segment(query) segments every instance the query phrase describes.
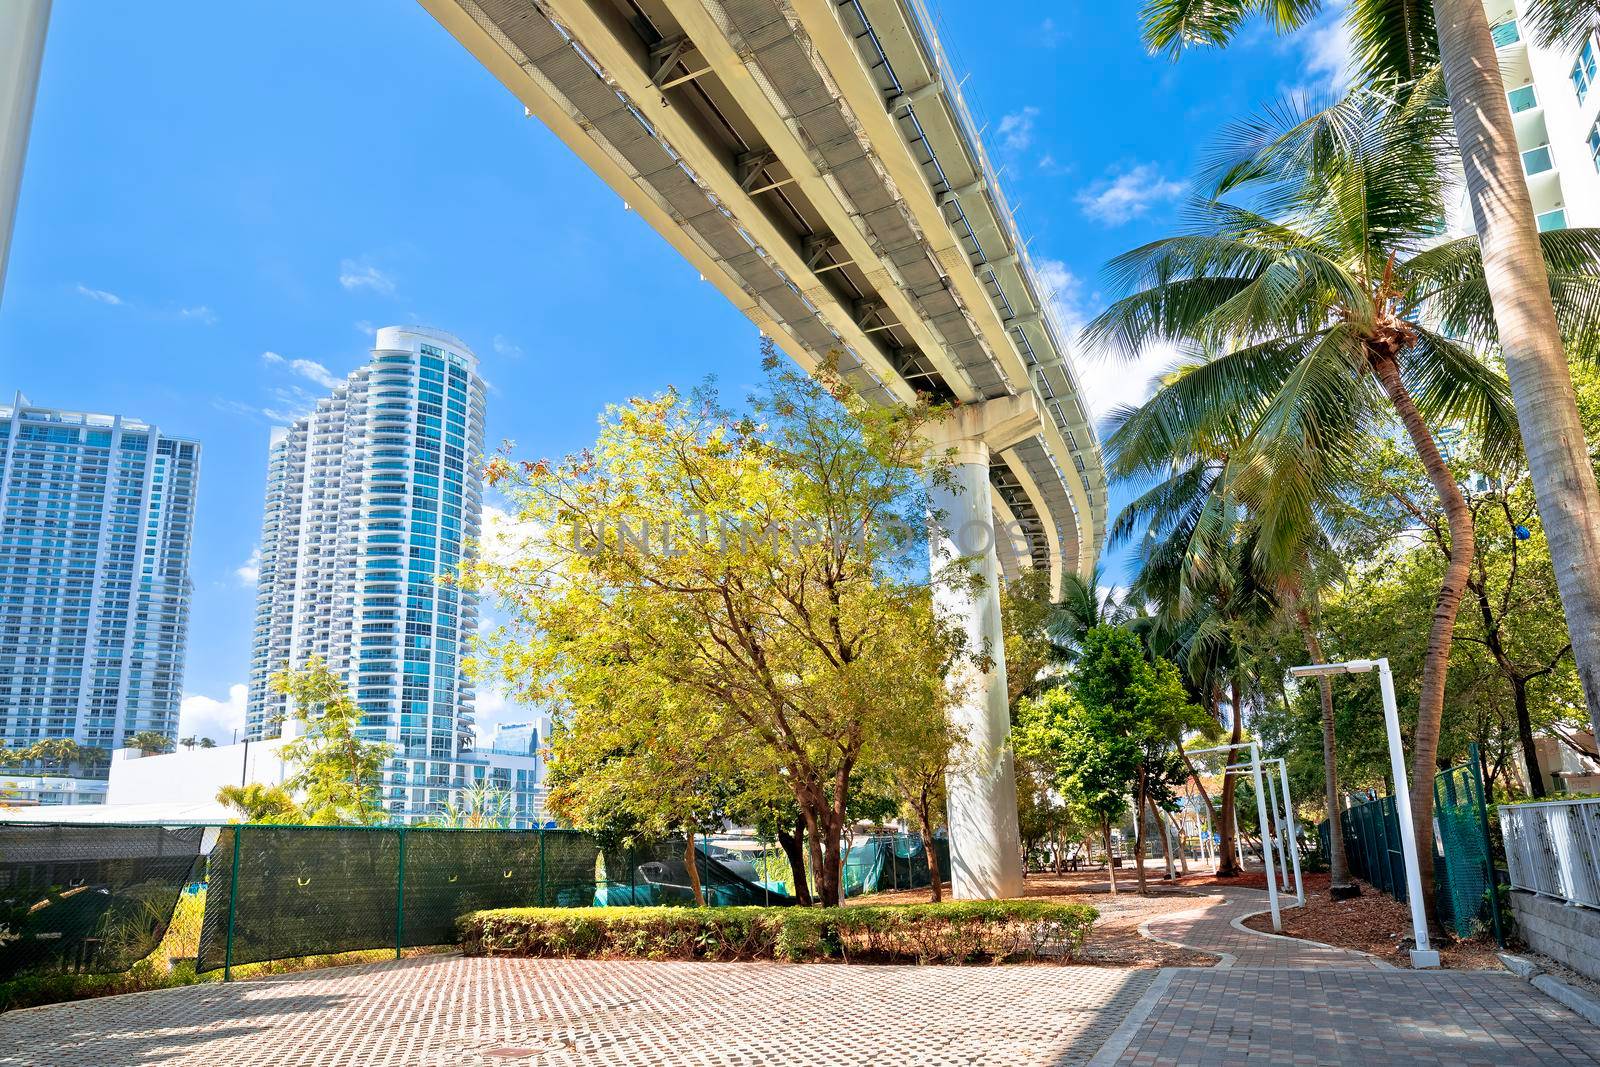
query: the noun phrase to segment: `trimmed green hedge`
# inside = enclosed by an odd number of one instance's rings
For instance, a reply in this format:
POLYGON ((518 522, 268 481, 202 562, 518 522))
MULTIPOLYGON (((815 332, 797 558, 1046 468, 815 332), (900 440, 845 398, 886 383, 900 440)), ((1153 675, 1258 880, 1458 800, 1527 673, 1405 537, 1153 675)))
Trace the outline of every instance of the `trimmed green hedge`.
POLYGON ((833 959, 878 962, 965 963, 1049 959, 1065 961, 1078 956, 1098 914, 1091 906, 1030 900, 1011 900, 833 908, 689 907, 519 908, 477 911, 459 920, 462 948, 468 956, 812 961, 833 959))

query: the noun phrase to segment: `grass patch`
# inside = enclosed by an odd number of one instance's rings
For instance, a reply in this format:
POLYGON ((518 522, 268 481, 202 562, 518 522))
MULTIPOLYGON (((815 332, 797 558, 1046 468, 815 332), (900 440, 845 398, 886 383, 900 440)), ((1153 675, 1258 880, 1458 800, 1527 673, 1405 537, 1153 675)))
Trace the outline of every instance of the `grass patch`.
POLYGON ((1041 960, 1070 961, 1078 956, 1098 914, 1088 905, 1029 900, 1009 900, 827 908, 766 908, 760 907, 511 908, 474 912, 460 919, 461 946, 468 956, 491 956, 743 961, 747 960, 905 962, 952 964, 1041 960))

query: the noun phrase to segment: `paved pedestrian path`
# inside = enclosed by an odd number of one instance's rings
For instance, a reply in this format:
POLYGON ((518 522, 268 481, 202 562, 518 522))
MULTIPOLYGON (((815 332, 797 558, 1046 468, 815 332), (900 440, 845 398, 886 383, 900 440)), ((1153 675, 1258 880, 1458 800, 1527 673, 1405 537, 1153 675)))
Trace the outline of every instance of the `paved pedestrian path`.
MULTIPOLYGON (((1242 926, 1243 918, 1268 909, 1268 896, 1264 890, 1230 888, 1213 890, 1207 897, 1196 902, 1196 909, 1148 920, 1141 929, 1145 936, 1172 945, 1220 955, 1219 968, 1226 969, 1234 967, 1387 968, 1391 966, 1367 954, 1288 937, 1267 934, 1242 926)), ((1294 903, 1293 896, 1280 898, 1285 909, 1294 903)))
POLYGON ((461 1067, 545 1065, 771 1065, 828 1067, 902 1065, 1083 1065, 1104 1045, 1157 977, 1157 971, 1073 966, 964 967, 490 959, 435 957, 121 996, 0 1015, 0 1063, 8 1067, 116 1067, 151 1064, 215 1067, 461 1067))
POLYGON ((1165 969, 1125 1025, 1092 1061, 1092 1067, 1231 1067, 1238 1064, 1307 1065, 1334 1067, 1407 1067, 1426 1064, 1460 1067, 1589 1067, 1600 1064, 1600 1031, 1515 976, 1502 972, 1237 968, 1229 969, 1165 969))

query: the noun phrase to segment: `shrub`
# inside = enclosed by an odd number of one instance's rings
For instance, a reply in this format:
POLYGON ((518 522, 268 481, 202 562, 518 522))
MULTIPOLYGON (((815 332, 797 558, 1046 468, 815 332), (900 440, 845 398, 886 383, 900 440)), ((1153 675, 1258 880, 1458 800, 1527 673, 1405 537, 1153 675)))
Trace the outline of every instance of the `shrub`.
POLYGON ((459 921, 462 948, 468 956, 664 959, 668 960, 909 961, 949 964, 1047 959, 1070 960, 1078 956, 1098 914, 1091 906, 1028 900, 1012 900, 831 908, 685 907, 517 908, 477 911, 459 921))

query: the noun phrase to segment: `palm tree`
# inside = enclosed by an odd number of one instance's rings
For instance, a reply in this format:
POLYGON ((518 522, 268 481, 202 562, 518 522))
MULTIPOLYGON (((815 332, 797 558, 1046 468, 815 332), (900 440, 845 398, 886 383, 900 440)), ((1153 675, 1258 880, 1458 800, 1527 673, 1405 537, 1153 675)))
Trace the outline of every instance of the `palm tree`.
POLYGON ((1089 631, 1102 624, 1114 624, 1126 621, 1128 613, 1112 591, 1101 591, 1102 570, 1097 566, 1089 578, 1074 573, 1062 575, 1060 597, 1054 605, 1046 630, 1061 656, 1068 660, 1074 659, 1083 640, 1089 631))
MULTIPOLYGON (((1237 129, 1215 162, 1212 198, 1197 205, 1193 232, 1147 244, 1112 261, 1111 279, 1129 292, 1088 326, 1089 339, 1134 354, 1151 342, 1188 343, 1210 354, 1164 385, 1168 412, 1180 437, 1235 436, 1249 440, 1249 466, 1240 472, 1241 491, 1255 504, 1262 542, 1253 550, 1264 559, 1293 563, 1328 486, 1339 484, 1356 449, 1397 420, 1425 468, 1446 515, 1452 551, 1434 610, 1423 671, 1412 786, 1416 825, 1431 828, 1432 787, 1450 645, 1473 551, 1471 516, 1429 424, 1470 425, 1492 456, 1504 462, 1516 453, 1516 424, 1504 379, 1471 347, 1451 335, 1492 330, 1487 284, 1473 237, 1433 248, 1444 186, 1432 146, 1440 136, 1436 116, 1422 107, 1398 107, 1367 93, 1316 113, 1293 101, 1237 129), (1260 211, 1223 200, 1229 195, 1248 198, 1260 211), (1443 330, 1420 325, 1442 319, 1443 330)), ((1582 287, 1600 285, 1600 232, 1565 230, 1546 243, 1552 261, 1573 279, 1562 310, 1577 335, 1594 336, 1600 307, 1581 298, 1582 287)), ((1431 879, 1431 855, 1423 857, 1424 874, 1431 879)))
POLYGON ((1523 20, 1532 38, 1545 47, 1563 47, 1574 50, 1581 46, 1582 42, 1600 26, 1600 0, 1531 0, 1523 9, 1523 20))
POLYGON ((172 751, 174 744, 173 739, 160 731, 152 730, 142 730, 128 735, 125 740, 125 744, 146 753, 162 754, 172 751))
MULTIPOLYGON (((1312 618, 1319 575, 1331 569, 1318 563, 1332 559, 1323 523, 1264 532, 1246 509, 1239 468, 1250 474, 1248 443, 1231 432, 1227 438, 1184 439, 1182 413, 1169 410, 1181 390, 1161 389, 1139 408, 1118 413, 1106 444, 1109 474, 1122 480, 1155 479, 1155 483, 1125 506, 1109 532, 1113 544, 1142 530, 1178 543, 1153 557, 1180 558, 1181 573, 1144 585, 1177 583, 1177 600, 1194 601, 1197 586, 1210 583, 1216 594, 1205 604, 1217 617, 1244 623, 1246 615, 1260 616, 1269 603, 1288 618, 1298 630, 1312 662, 1325 661, 1312 618), (1273 546, 1273 552, 1256 551, 1264 544, 1273 546)), ((1343 839, 1337 831, 1340 810, 1331 680, 1319 677, 1326 812, 1330 827, 1330 896, 1337 901, 1360 894, 1349 875, 1343 839)), ((1231 830, 1232 789, 1224 789, 1222 823, 1231 830)), ((1220 708, 1214 693, 1200 693, 1207 706, 1220 708)), ((1270 500, 1260 510, 1274 516, 1283 511, 1270 500)), ((1242 739, 1242 718, 1235 716, 1234 743, 1242 739)), ((1337 499, 1330 496, 1316 511, 1337 507, 1337 499)), ((1160 613, 1170 615, 1181 608, 1161 606, 1160 613)), ((1236 664, 1241 657, 1231 648, 1228 659, 1236 664)), ((1202 786, 1201 795, 1210 808, 1210 799, 1202 786)))
MULTIPOLYGON (((1552 556, 1592 728, 1600 735, 1600 492, 1589 460, 1558 316, 1560 278, 1548 276, 1495 48, 1482 0, 1352 0, 1348 15, 1358 43, 1360 75, 1371 86, 1417 83, 1435 63, 1441 65, 1480 245, 1481 268, 1511 386, 1537 502, 1552 556)), ((1295 30, 1324 12, 1324 0, 1146 0, 1143 15, 1146 42, 1175 56, 1190 44, 1224 45, 1250 17, 1265 16, 1280 33, 1295 30)), ((1529 22, 1544 39, 1570 41, 1593 25, 1600 8, 1593 0, 1536 0, 1529 22)))

